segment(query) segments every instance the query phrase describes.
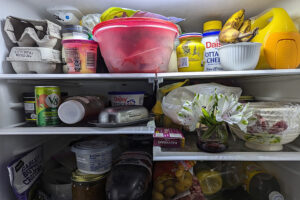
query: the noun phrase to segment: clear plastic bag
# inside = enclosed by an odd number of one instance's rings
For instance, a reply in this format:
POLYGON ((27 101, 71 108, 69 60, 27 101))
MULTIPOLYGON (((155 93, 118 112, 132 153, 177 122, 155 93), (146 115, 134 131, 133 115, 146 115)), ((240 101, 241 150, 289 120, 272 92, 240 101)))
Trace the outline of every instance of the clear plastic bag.
POLYGON ((173 122, 177 124, 181 124, 177 114, 180 110, 185 101, 192 101, 194 98, 195 94, 208 94, 221 93, 230 96, 230 95, 234 95, 239 98, 242 92, 242 89, 238 87, 230 87, 215 83, 210 83, 206 84, 200 84, 178 88, 172 91, 166 96, 163 99, 162 103, 162 107, 164 114, 170 118, 173 122))

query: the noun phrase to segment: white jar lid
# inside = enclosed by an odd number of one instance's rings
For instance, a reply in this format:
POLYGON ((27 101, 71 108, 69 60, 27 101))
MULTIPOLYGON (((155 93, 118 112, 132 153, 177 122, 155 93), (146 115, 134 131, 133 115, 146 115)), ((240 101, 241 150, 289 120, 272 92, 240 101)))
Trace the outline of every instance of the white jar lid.
POLYGON ((115 147, 115 144, 109 141, 105 140, 101 140, 97 139, 98 140, 90 140, 77 143, 75 143, 72 147, 72 151, 75 153, 84 154, 88 154, 97 152, 110 151, 115 147))
POLYGON ((79 102, 74 100, 70 100, 61 104, 58 110, 58 115, 61 121, 67 124, 74 124, 81 121, 84 118, 85 114, 85 109, 83 105, 79 102))

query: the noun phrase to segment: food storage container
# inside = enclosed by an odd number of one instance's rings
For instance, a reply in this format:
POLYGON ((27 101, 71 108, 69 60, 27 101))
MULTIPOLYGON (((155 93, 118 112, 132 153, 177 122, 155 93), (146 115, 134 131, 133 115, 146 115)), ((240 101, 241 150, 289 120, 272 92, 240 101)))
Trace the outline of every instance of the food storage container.
POLYGON ((249 110, 253 112, 254 120, 250 121, 247 127, 247 132, 243 132, 242 130, 235 126, 230 126, 230 129, 240 138, 246 141, 246 146, 252 149, 266 151, 278 151, 282 150, 284 144, 290 143, 296 139, 300 133, 300 104, 285 103, 277 102, 253 102, 249 104, 249 110))
POLYGON ((60 70, 58 66, 59 63, 61 63, 60 55, 60 51, 51 49, 50 48, 34 47, 13 47, 9 55, 6 60, 11 62, 13 68, 16 73, 24 74, 27 73, 36 73, 40 74, 51 73, 59 72, 60 70))
POLYGON ((62 41, 65 53, 65 58, 67 65, 68 69, 68 73, 96 73, 97 61, 97 49, 98 45, 96 42, 89 40, 74 39, 72 40, 64 40, 62 41))
POLYGON ((242 42, 238 43, 232 44, 227 44, 219 48, 218 49, 221 64, 224 70, 233 71, 247 70, 251 70, 255 69, 259 59, 261 43, 247 42, 242 42))
POLYGON ((72 200, 98 200, 105 199, 105 194, 106 174, 86 174, 81 172, 77 170, 77 171, 73 172, 72 177, 72 200))
POLYGON ((77 166, 79 171, 84 173, 93 174, 103 174, 107 172, 111 169, 112 161, 112 152, 115 145, 114 143, 107 140, 103 140, 97 139, 99 140, 90 140, 77 143, 76 143, 72 146, 72 150, 76 155, 77 166))
POLYGON ((123 106, 134 105, 138 105, 142 106, 144 101, 144 92, 109 92, 110 99, 112 106, 123 106))
POLYGON ((105 62, 110 73, 148 73, 165 72, 168 70, 168 66, 173 48, 174 40, 178 33, 178 29, 175 24, 164 20, 149 18, 129 18, 122 18, 114 19, 99 23, 94 29, 93 32, 94 39, 99 43, 100 49, 105 62))

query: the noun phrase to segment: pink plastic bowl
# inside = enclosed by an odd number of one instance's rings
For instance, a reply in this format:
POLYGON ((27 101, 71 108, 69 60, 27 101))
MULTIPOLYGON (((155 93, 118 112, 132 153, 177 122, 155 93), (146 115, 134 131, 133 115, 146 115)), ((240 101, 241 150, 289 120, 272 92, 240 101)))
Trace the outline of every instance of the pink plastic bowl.
POLYGON ((178 33, 178 30, 175 24, 164 20, 149 18, 119 18, 99 23, 93 30, 93 34, 94 38, 99 44, 101 52, 108 69, 112 73, 148 73, 165 72, 167 71, 170 58, 173 48, 174 40, 178 33))

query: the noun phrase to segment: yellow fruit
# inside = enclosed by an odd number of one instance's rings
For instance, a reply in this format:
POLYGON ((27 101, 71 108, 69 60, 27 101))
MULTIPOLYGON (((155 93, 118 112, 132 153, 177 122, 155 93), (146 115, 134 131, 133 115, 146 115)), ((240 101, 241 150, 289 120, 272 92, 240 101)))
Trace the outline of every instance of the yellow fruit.
POLYGON ((245 9, 242 9, 238 11, 231 16, 226 22, 223 27, 223 29, 232 28, 237 29, 237 30, 242 26, 244 19, 245 9))
POLYGON ((245 33, 251 31, 251 22, 248 18, 247 20, 245 20, 243 24, 240 29, 239 28, 240 33, 245 33))
POLYGON ((173 186, 174 184, 174 180, 170 180, 172 179, 165 181, 164 184, 165 187, 173 186))
POLYGON ((187 191, 192 185, 192 179, 186 178, 183 180, 184 187, 187 191))
POLYGON ((229 29, 222 30, 220 33, 219 38, 220 42, 225 43, 234 43, 238 41, 238 38, 240 33, 237 29, 231 28, 227 28, 229 29))
POLYGON ((164 200, 164 198, 163 194, 159 193, 160 192, 153 191, 152 194, 152 200, 164 200))
POLYGON ((175 172, 175 176, 178 178, 182 177, 184 173, 184 170, 182 169, 180 169, 175 172))
POLYGON ((184 186, 184 182, 183 181, 179 181, 175 183, 175 187, 177 194, 181 193, 185 191, 186 191, 184 186))
POLYGON ((186 176, 183 178, 187 179, 185 178, 192 179, 192 174, 188 171, 186 171, 184 176, 186 176))
POLYGON ((164 189, 164 185, 160 182, 155 182, 154 185, 154 189, 159 192, 162 192, 164 189))
POLYGON ((167 187, 164 192, 164 195, 169 198, 173 197, 175 194, 176 196, 176 192, 174 187, 167 187))
POLYGON ((216 171, 205 170, 197 173, 196 175, 199 181, 202 191, 204 195, 211 195, 216 193, 221 190, 222 186, 222 178, 220 173, 216 171))

